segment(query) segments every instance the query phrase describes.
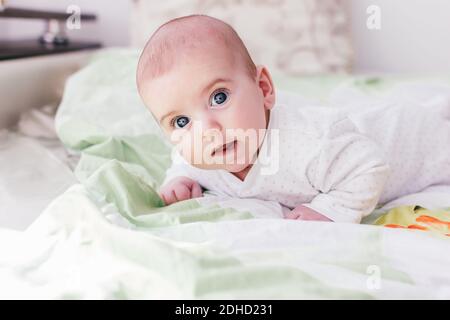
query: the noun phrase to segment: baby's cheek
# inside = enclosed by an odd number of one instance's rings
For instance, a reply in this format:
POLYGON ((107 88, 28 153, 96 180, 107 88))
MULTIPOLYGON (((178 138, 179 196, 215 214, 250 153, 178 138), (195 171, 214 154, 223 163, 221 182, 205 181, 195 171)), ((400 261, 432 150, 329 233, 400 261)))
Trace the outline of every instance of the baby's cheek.
POLYGON ((208 161, 207 157, 211 154, 212 150, 208 153, 208 149, 203 142, 201 138, 196 138, 193 136, 186 136, 182 141, 182 142, 178 144, 179 151, 183 158, 192 165, 200 168, 204 166, 208 161))
POLYGON ((194 164, 196 160, 194 159, 198 159, 198 148, 195 148, 194 144, 195 144, 193 140, 187 139, 185 139, 182 143, 178 144, 181 149, 181 154, 185 160, 192 164, 194 164))
POLYGON ((185 160, 189 162, 192 157, 192 151, 193 147, 192 142, 193 141, 188 131, 184 130, 174 130, 171 134, 169 138, 169 140, 172 144, 174 147, 185 160))
POLYGON ((265 128, 265 113, 263 108, 253 108, 250 106, 245 108, 240 112, 236 113, 233 120, 234 124, 233 128, 238 128, 246 130, 252 129, 257 130, 261 128, 265 128))

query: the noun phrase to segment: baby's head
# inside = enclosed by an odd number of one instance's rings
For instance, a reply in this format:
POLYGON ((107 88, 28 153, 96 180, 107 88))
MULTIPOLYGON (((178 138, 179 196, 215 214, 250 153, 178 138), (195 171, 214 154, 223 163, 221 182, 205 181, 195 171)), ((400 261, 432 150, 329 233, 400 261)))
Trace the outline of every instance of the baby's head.
POLYGON ((205 169, 223 169, 236 173, 245 169, 255 160, 263 138, 260 133, 267 128, 269 113, 275 102, 275 94, 270 74, 264 66, 255 66, 244 44, 232 27, 216 18, 199 15, 194 15, 174 19, 164 24, 154 33, 146 45, 139 60, 137 72, 137 82, 139 93, 166 135, 170 137, 171 142, 177 145, 183 157, 194 166, 205 169))

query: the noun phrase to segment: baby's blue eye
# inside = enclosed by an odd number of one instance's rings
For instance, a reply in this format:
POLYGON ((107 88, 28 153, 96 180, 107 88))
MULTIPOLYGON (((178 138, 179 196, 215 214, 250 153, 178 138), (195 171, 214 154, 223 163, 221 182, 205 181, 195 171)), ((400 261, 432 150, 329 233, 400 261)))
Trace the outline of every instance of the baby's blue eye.
POLYGON ((211 106, 215 106, 223 104, 228 98, 228 93, 224 91, 216 91, 211 97, 211 106))
POLYGON ((189 122, 189 118, 185 116, 178 116, 180 117, 176 117, 173 121, 173 125, 177 128, 180 129, 186 126, 189 122))

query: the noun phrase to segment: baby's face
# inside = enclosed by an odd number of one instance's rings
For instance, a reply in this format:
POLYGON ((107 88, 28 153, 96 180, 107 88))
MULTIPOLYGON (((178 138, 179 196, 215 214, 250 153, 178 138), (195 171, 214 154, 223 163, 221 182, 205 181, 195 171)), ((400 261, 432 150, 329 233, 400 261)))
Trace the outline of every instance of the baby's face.
MULTIPOLYGON (((257 76, 253 79, 243 64, 236 61, 223 50, 218 49, 201 52, 197 52, 191 56, 183 55, 170 70, 161 76, 144 82, 141 93, 143 99, 172 143, 176 145, 182 156, 192 165, 204 169, 224 169, 231 172, 238 172, 243 170, 256 159, 257 153, 263 139, 268 120, 268 110, 274 105, 264 97, 264 91, 261 87, 260 75, 262 68, 258 68, 257 76)), ((269 75, 264 68, 263 74, 269 75)))

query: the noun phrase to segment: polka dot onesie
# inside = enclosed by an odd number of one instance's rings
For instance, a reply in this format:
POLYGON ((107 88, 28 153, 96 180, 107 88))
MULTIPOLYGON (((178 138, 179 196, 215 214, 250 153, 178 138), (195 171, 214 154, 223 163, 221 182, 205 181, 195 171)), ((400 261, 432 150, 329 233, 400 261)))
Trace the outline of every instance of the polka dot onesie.
POLYGON ((400 95, 376 99, 369 103, 329 107, 298 103, 293 99, 284 98, 280 95, 270 114, 268 129, 257 160, 243 181, 224 170, 203 170, 191 166, 177 153, 173 152, 173 164, 167 174, 165 182, 177 176, 187 176, 215 194, 243 198, 254 198, 276 201, 290 209, 302 204, 311 208, 336 222, 348 222, 359 223, 362 218, 371 213, 376 206, 406 194, 417 192, 433 184, 450 184, 450 88, 417 98, 400 95))

